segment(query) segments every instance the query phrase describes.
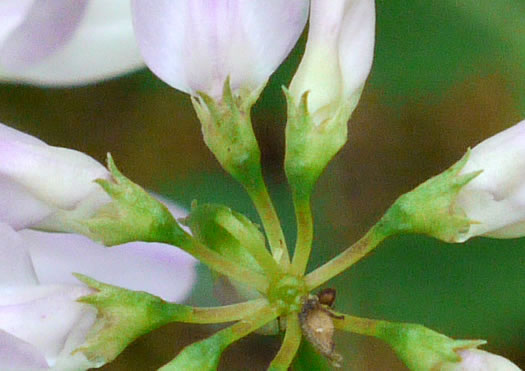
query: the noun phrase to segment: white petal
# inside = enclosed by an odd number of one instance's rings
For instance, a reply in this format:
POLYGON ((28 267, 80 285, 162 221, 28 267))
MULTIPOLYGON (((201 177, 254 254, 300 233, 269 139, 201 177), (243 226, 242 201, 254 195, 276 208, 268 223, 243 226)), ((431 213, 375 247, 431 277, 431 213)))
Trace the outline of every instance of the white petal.
POLYGON ((146 62, 153 72, 170 85, 188 93, 203 91, 215 97, 220 97, 225 78, 229 76, 234 91, 241 88, 250 89, 259 88, 280 64, 295 44, 305 24, 308 10, 308 2, 304 0, 236 0, 232 1, 198 0, 158 0, 154 2, 146 0, 132 0, 134 24, 139 45, 146 62))
POLYGON ((483 170, 481 174, 464 187, 458 196, 457 204, 467 215, 471 219, 480 223, 472 225, 462 240, 478 235, 488 235, 501 238, 511 238, 525 235, 525 229, 518 230, 525 220, 525 120, 516 125, 482 142, 472 149, 470 158, 462 171, 462 174, 483 170))
POLYGON ((129 5, 129 0, 90 0, 87 7, 85 17, 81 20, 78 28, 67 43, 39 63, 24 69, 12 72, 0 71, 0 80, 27 82, 42 85, 67 85, 86 84, 109 78, 141 68, 143 64, 134 36, 129 5))
POLYGON ((94 309, 89 306, 75 301, 78 297, 89 294, 92 290, 81 286, 40 286, 18 287, 14 289, 0 289, 1 296, 0 313, 0 329, 5 331, 37 347, 45 356, 47 361, 51 364, 55 363, 56 358, 61 351, 70 331, 82 317, 88 316, 94 319, 94 309))
POLYGON ((0 223, 0 287, 14 286, 37 285, 37 280, 31 259, 26 249, 24 242, 16 232, 7 225, 0 223))
POLYGON ((362 88, 369 73, 372 65, 374 51, 375 33, 375 0, 348 0, 341 32, 339 47, 340 62, 344 81, 344 94, 346 99, 362 88))
POLYGON ((501 356, 477 349, 469 349, 458 351, 462 359, 460 365, 455 369, 465 371, 522 371, 515 364, 501 356))
POLYGON ((341 105, 356 105, 371 67, 373 58, 375 31, 375 0, 312 0, 311 4, 310 25, 305 53, 289 88, 297 101, 305 92, 309 91, 308 102, 309 111, 316 115, 316 121, 320 123, 334 115, 341 105))
POLYGON ((0 369, 4 371, 38 370, 48 368, 48 364, 44 356, 35 346, 24 341, 4 331, 0 330, 0 369))
MULTIPOLYGON (((21 188, 20 193, 29 192, 35 198, 45 203, 51 207, 70 209, 74 208, 77 203, 95 193, 103 193, 102 189, 93 181, 98 178, 108 178, 109 174, 103 166, 89 156, 74 150, 38 144, 34 145, 25 141, 12 140, 12 136, 4 136, 0 135, 0 177, 5 181, 9 181, 21 188)), ((12 200, 12 205, 2 207, 16 207, 16 200, 12 200)))
MULTIPOLYGON (((36 63, 51 54, 66 43, 71 37, 83 15, 88 0, 64 0, 42 1, 37 0, 32 2, 30 8, 25 8, 24 15, 15 27, 10 30, 0 45, 0 64, 10 69, 16 69, 36 63)), ((23 1, 24 5, 27 5, 27 1, 23 1)))
POLYGON ((307 43, 304 55, 291 84, 290 89, 297 102, 305 92, 309 90, 308 107, 310 112, 315 112, 334 101, 339 101, 342 94, 342 88, 343 80, 339 57, 338 45, 344 14, 346 0, 336 0, 328 2, 321 0, 313 0, 311 4, 310 20, 307 43))

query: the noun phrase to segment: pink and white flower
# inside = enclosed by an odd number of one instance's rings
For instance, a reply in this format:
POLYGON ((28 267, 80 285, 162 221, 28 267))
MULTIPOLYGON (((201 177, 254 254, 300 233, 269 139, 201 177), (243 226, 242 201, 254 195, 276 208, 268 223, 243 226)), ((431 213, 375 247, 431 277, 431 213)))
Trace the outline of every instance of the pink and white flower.
POLYGON ((134 25, 138 43, 146 63, 153 72, 172 87, 191 94, 201 91, 217 99, 222 97, 222 91, 225 80, 229 77, 233 92, 253 91, 262 87, 270 76, 286 57, 297 41, 306 23, 309 2, 304 0, 157 0, 153 2, 146 0, 132 0, 132 9, 134 25))
POLYGON ((62 226, 54 220, 61 211, 73 214, 77 217, 88 217, 104 204, 111 200, 94 180, 101 178, 109 178, 109 172, 99 163, 92 158, 80 152, 64 148, 50 146, 38 139, 4 125, 0 124, 0 185, 2 189, 0 196, 0 222, 6 223, 17 229, 32 227, 45 226, 51 230, 61 230, 62 226))
POLYGON ((51 1, 33 0, 3 0, 0 4, 0 80, 29 83, 41 85, 72 85, 89 83, 119 75, 142 67, 143 63, 135 41, 131 19, 129 0, 55 0, 51 1))
POLYGON ((81 353, 70 353, 82 344, 95 319, 96 311, 92 306, 76 302, 79 297, 91 293, 91 289, 83 285, 72 276, 71 272, 79 272, 105 282, 134 290, 148 291, 167 300, 181 302, 187 297, 195 280, 195 259, 175 247, 161 244, 131 243, 109 249, 102 247, 82 236, 67 234, 53 234, 35 231, 16 232, 5 224, 0 224, 0 256, 0 353, 0 370, 43 370, 51 368, 58 370, 76 370, 99 366, 88 361, 81 353))

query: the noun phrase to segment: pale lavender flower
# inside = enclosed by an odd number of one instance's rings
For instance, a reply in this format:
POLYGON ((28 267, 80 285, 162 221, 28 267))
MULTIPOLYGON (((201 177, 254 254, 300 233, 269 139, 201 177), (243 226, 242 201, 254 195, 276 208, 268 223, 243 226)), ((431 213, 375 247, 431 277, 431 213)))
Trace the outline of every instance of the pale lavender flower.
POLYGON ((466 233, 459 236, 457 241, 463 241, 474 236, 480 235, 497 238, 513 238, 525 236, 525 120, 487 139, 473 148, 467 163, 462 170, 462 174, 483 170, 481 174, 475 178, 462 189, 457 198, 457 206, 467 217, 475 222, 466 233))
POLYGON ((60 230, 60 225, 50 226, 59 212, 67 212, 76 217, 88 217, 104 204, 111 200, 94 180, 98 178, 109 178, 109 173, 102 165, 90 157, 80 152, 69 149, 50 146, 36 138, 1 124, 0 125, 0 185, 2 189, 0 196, 0 221, 8 224, 17 229, 45 224, 52 229, 60 230))
POLYGON ((295 44, 305 25, 308 11, 308 0, 182 0, 132 0, 133 20, 139 46, 146 62, 153 72, 172 87, 191 94, 201 91, 215 98, 220 98, 225 80, 228 76, 234 92, 253 91, 261 88, 270 76, 286 57, 295 44))
POLYGON ((33 231, 16 232, 4 224, 0 224, 0 335, 0 370, 44 370, 50 368, 63 371, 84 369, 100 366, 87 360, 82 353, 70 354, 83 343, 95 320, 96 310, 89 305, 76 302, 78 298, 93 292, 72 276, 71 272, 79 272, 108 283, 135 290, 147 291, 168 300, 180 302, 187 297, 195 280, 195 259, 178 249, 168 245, 140 243, 132 243, 108 249, 98 245, 81 236, 55 234, 33 231))
POLYGON ((308 102, 309 111, 317 122, 321 122, 334 115, 342 105, 350 106, 350 112, 355 108, 370 70, 373 58, 375 30, 375 0, 311 0, 309 30, 305 53, 290 86, 290 91, 297 101, 305 92, 309 91, 308 102))
POLYGON ((0 5, 0 80, 32 83, 46 85, 65 85, 89 83, 115 76, 141 67, 143 63, 135 41, 132 27, 129 0, 55 0, 51 1, 39 0, 1 0, 0 5))

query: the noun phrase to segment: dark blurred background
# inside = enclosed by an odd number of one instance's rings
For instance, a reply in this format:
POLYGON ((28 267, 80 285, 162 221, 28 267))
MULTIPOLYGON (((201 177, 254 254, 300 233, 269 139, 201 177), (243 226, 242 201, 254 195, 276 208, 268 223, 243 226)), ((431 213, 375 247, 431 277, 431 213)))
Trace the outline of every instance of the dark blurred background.
MULTIPOLYGON (((451 165, 471 146, 525 118, 525 0, 378 0, 376 57, 370 79, 350 123, 349 142, 321 177, 314 196, 316 239, 311 269, 332 257, 358 239, 377 220, 396 197, 451 165)), ((121 78, 81 88, 51 89, 10 85, 0 85, 0 122, 30 133, 52 144, 80 150, 103 162, 106 152, 111 152, 122 170, 137 182, 187 207, 192 200, 224 203, 258 220, 244 191, 224 173, 202 142, 199 125, 187 96, 165 85, 146 69, 121 78)), ((418 322, 453 337, 488 339, 486 350, 503 355, 525 368, 525 239, 505 241, 476 238, 463 245, 450 245, 427 238, 410 236, 392 239, 383 244, 377 251, 328 284, 338 289, 337 309, 352 314, 395 321, 418 322)), ((262 148, 265 174, 292 247, 295 231, 293 212, 282 167, 285 106, 280 87, 289 83, 304 47, 304 40, 274 76, 254 110, 254 126, 262 148)), ((214 332, 218 327, 170 325, 138 340, 112 364, 103 370, 154 370, 171 359, 183 346, 214 332)), ((345 370, 405 370, 390 349, 376 340, 350 334, 337 335, 337 350, 345 355, 345 370)), ((280 339, 253 335, 233 345, 224 355, 221 367, 225 370, 263 370, 278 349, 280 339)), ((189 303, 214 306, 211 272, 200 266, 200 280, 189 303)))

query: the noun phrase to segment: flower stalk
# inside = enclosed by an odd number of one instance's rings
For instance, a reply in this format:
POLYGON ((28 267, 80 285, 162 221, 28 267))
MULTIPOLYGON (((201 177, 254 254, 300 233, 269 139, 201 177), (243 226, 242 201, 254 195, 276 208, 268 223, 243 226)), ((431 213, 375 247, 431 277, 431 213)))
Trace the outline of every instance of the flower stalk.
POLYGON ((263 293, 268 290, 269 283, 267 278, 263 275, 247 269, 224 257, 218 253, 201 244, 190 235, 186 233, 186 238, 179 242, 178 240, 174 246, 178 247, 189 253, 215 271, 252 287, 263 293))
POLYGON ((286 330, 283 342, 276 356, 271 363, 267 371, 287 371, 296 355, 300 345, 301 344, 302 334, 297 314, 293 313, 286 316, 286 330))
POLYGON ((305 276, 305 280, 308 290, 313 290, 344 271, 356 263, 369 253, 391 234, 384 229, 384 225, 380 222, 370 229, 361 239, 331 260, 305 276))
POLYGON ((214 370, 217 368, 222 352, 232 343, 246 336, 264 325, 274 319, 280 314, 276 307, 271 305, 264 307, 254 314, 245 317, 241 320, 233 325, 218 332, 206 339, 192 344, 183 349, 175 359, 161 368, 160 371, 174 371, 184 369, 207 370, 214 370))
POLYGON ((297 192, 293 192, 293 197, 297 228, 297 236, 295 249, 291 269, 291 273, 297 275, 304 275, 307 267, 311 252, 313 237, 313 219, 310 201, 310 196, 305 194, 300 194, 297 192))

